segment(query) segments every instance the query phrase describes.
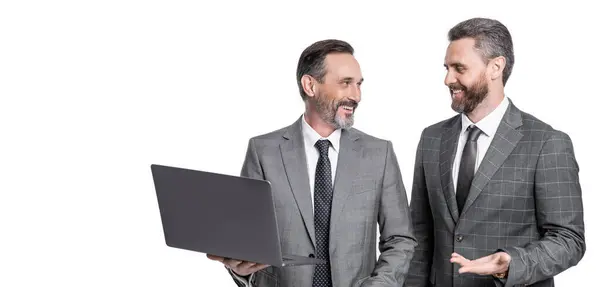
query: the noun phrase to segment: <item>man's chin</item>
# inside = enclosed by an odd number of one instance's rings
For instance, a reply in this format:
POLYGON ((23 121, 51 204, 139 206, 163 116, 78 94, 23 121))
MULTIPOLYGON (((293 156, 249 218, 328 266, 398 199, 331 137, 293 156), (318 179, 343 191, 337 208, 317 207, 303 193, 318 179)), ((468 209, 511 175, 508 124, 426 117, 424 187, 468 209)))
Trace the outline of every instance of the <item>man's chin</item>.
POLYGON ((335 120, 335 124, 336 128, 344 129, 348 129, 352 127, 354 123, 354 119, 351 117, 346 118, 342 119, 342 118, 338 116, 335 120))
POLYGON ((460 113, 464 112, 465 105, 461 103, 456 103, 453 101, 451 105, 451 107, 455 112, 460 113))

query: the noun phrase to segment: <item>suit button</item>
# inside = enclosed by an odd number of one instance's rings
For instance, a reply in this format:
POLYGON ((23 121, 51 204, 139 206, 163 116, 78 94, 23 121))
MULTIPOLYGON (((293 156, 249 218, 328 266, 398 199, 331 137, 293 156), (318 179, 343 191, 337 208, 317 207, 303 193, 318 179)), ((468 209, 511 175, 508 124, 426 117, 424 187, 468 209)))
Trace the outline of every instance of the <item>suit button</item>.
POLYGON ((456 241, 459 242, 461 242, 463 240, 463 236, 461 235, 457 235, 456 237, 456 241))
POLYGON ((315 257, 314 254, 310 253, 312 254, 309 254, 310 259, 311 258, 314 258, 315 257))

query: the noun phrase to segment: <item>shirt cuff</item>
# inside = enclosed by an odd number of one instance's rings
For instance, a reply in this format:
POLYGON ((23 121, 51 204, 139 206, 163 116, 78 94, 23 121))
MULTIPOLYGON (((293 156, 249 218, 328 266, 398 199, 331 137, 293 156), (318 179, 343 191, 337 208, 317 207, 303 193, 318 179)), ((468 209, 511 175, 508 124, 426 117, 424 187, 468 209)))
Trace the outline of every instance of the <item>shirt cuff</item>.
POLYGON ((239 282, 243 284, 243 286, 248 287, 253 287, 251 283, 255 273, 251 273, 250 275, 246 276, 242 276, 237 274, 231 269, 227 267, 227 268, 232 276, 236 278, 239 282))
POLYGON ((519 256, 518 248, 514 247, 504 247, 506 248, 501 248, 496 251, 499 252, 504 252, 508 254, 511 258, 508 269, 508 273, 506 277, 502 279, 497 278, 498 282, 499 282, 504 286, 511 286, 518 285, 518 281, 521 281, 525 268, 523 263, 518 256, 519 256))

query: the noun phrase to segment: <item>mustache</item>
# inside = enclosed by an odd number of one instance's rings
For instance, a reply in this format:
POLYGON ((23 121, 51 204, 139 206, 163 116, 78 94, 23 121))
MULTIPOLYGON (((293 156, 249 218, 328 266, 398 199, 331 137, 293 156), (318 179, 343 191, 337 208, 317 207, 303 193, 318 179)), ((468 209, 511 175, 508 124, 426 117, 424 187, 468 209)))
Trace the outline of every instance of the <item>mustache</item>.
POLYGON ((354 108, 355 108, 359 105, 358 104, 356 101, 352 100, 344 100, 346 101, 341 101, 336 104, 336 109, 340 107, 341 106, 348 106, 354 108))
POLYGON ((454 83, 456 84, 452 84, 448 85, 449 89, 452 90, 460 90, 458 89, 465 91, 467 90, 465 86, 461 85, 462 84, 454 83))

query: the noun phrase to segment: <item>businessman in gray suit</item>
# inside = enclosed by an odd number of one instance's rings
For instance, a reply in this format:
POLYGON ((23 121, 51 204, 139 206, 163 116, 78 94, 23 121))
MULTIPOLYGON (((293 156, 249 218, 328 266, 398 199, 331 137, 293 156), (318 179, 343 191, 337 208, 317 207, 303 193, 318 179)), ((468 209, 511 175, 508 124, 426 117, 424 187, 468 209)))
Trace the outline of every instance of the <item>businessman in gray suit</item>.
POLYGON ((209 255, 209 258, 224 262, 238 286, 280 286, 293 287, 402 286, 417 242, 413 236, 407 197, 396 157, 391 142, 376 138, 353 128, 353 116, 361 98, 362 73, 351 45, 340 40, 323 40, 308 46, 301 55, 297 66, 297 82, 305 107, 304 113, 290 126, 250 139, 241 174, 247 177, 268 180, 272 186, 283 253, 313 256, 326 260, 325 264, 279 268, 209 255), (377 242, 381 253, 378 259, 376 252, 377 242), (376 235, 379 224, 379 241, 376 235))
POLYGON ((510 75, 514 62, 512 39, 506 27, 497 20, 474 18, 458 24, 448 32, 449 43, 445 58, 446 74, 445 83, 449 88, 453 109, 460 114, 424 129, 417 149, 410 209, 418 243, 405 286, 554 286, 553 277, 578 263, 584 255, 585 248, 582 199, 578 175, 578 167, 570 137, 531 115, 518 109, 504 93, 504 87, 510 75))

